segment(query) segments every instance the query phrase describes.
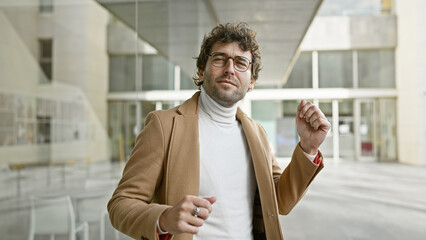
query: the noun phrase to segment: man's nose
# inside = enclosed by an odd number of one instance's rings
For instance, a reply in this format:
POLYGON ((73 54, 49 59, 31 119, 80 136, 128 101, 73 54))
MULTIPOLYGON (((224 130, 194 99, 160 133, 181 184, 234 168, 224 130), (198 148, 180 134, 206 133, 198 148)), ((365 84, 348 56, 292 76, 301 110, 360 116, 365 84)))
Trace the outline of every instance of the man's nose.
POLYGON ((225 67, 225 74, 230 74, 234 75, 235 74, 234 61, 232 58, 229 58, 226 63, 224 69, 225 67))

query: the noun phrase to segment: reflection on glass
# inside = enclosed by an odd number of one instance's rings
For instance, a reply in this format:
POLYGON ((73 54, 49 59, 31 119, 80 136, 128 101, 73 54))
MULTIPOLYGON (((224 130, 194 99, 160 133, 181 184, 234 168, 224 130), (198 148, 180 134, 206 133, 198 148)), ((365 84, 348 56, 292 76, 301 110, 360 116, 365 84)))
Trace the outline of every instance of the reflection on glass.
POLYGON ((283 88, 312 88, 312 53, 310 52, 304 52, 299 55, 299 56, 286 83, 283 88))
POLYGON ((53 12, 53 0, 39 0, 39 12, 42 13, 49 13, 53 12))
POLYGON ((158 55, 143 55, 143 63, 142 68, 143 66, 142 88, 144 91, 155 90, 174 90, 174 65, 162 56, 158 55))
POLYGON ((43 74, 39 81, 41 82, 39 83, 46 83, 51 82, 52 78, 52 72, 53 66, 52 68, 53 62, 52 56, 53 48, 53 43, 52 39, 40 39, 39 42, 39 63, 43 74))
MULTIPOLYGON (((332 157, 333 155, 333 133, 334 129, 333 126, 332 126, 323 143, 320 150, 324 156, 328 157, 332 157)), ((332 103, 330 102, 326 102, 322 101, 320 102, 319 103, 319 107, 323 112, 329 122, 332 123, 332 103)))
POLYGON ((318 53, 319 74, 319 88, 353 88, 352 65, 352 51, 336 51, 328 52, 324 51, 318 53))
POLYGON ((193 73, 189 74, 188 74, 183 71, 181 71, 180 76, 180 89, 183 90, 191 90, 198 89, 198 88, 194 83, 193 79, 192 78, 193 73))
POLYGON ((371 101, 367 102, 360 102, 361 120, 360 127, 361 153, 361 157, 374 157, 375 148, 374 119, 374 102, 371 101))
POLYGON ((340 157, 344 159, 348 159, 352 160, 355 158, 355 154, 354 145, 355 147, 354 138, 354 129, 353 124, 354 120, 353 111, 353 100, 349 100, 345 101, 340 101, 339 104, 339 149, 340 157))
POLYGON ((388 49, 382 50, 358 50, 358 66, 359 88, 395 88, 395 61, 394 50, 388 49))
POLYGON ((268 135, 268 137, 271 147, 275 153, 279 152, 277 139, 280 136, 276 134, 279 127, 275 113, 274 114, 277 104, 279 105, 279 102, 271 101, 252 101, 252 117, 263 126, 268 135))
MULTIPOLYGON (((111 55, 109 63, 109 91, 114 92, 121 92, 119 91, 127 92, 136 90, 136 84, 135 80, 136 76, 135 64, 136 60, 134 55, 111 55)), ((142 69, 142 57, 139 57, 139 69, 142 69)))
POLYGON ((381 99, 377 101, 379 106, 377 114, 378 122, 377 120, 376 126, 378 139, 377 144, 379 161, 397 161, 397 152, 396 119, 396 99, 381 99))

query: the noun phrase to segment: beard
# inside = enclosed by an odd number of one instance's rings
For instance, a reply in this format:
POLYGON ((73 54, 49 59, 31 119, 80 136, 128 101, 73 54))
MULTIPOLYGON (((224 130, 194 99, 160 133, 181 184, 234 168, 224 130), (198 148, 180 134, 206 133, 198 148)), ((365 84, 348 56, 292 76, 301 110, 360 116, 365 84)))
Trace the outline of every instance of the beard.
POLYGON ((249 83, 248 81, 243 81, 242 83, 237 79, 233 76, 223 76, 217 77, 213 80, 211 76, 208 72, 205 72, 205 79, 203 83, 203 87, 207 94, 213 99, 221 105, 225 107, 231 107, 239 101, 244 98, 247 92, 249 83), (232 83, 234 85, 227 85, 218 83, 225 80, 232 83))

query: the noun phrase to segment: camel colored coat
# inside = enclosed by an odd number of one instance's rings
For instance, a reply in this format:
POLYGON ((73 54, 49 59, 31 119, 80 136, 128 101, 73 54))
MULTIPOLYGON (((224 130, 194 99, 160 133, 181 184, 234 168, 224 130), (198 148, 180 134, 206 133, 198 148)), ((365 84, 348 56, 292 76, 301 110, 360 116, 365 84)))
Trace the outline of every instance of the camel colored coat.
MULTIPOLYGON (((152 112, 148 115, 143 131, 139 134, 129 160, 124 169, 122 178, 108 205, 108 210, 112 225, 120 231, 136 239, 149 240, 159 239, 156 233, 156 222, 163 211, 181 201, 185 195, 198 195, 199 185, 199 156, 198 119, 197 112, 199 91, 194 96, 179 106, 172 109, 152 112)), ((291 161, 283 173, 270 150, 266 133, 261 126, 238 109, 236 117, 243 127, 251 154, 257 185, 257 192, 254 206, 253 232, 256 239, 278 240, 283 239, 279 218, 279 214, 288 214, 301 198, 314 178, 324 166, 312 163, 304 154, 299 145, 295 148, 291 161)), ((175 240, 192 240, 192 234, 180 234, 171 237, 175 240)))

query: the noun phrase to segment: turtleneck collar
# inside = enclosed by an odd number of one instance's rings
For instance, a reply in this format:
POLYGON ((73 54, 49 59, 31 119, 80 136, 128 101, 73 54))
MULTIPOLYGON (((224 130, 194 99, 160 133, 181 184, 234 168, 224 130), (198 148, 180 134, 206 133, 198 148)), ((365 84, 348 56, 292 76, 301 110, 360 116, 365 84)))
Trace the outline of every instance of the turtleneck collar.
POLYGON ((238 106, 238 104, 233 104, 235 105, 229 108, 223 106, 218 103, 207 94, 202 85, 201 87, 201 91, 199 99, 199 108, 204 112, 214 121, 221 123, 234 123, 236 120, 236 114, 238 106))

